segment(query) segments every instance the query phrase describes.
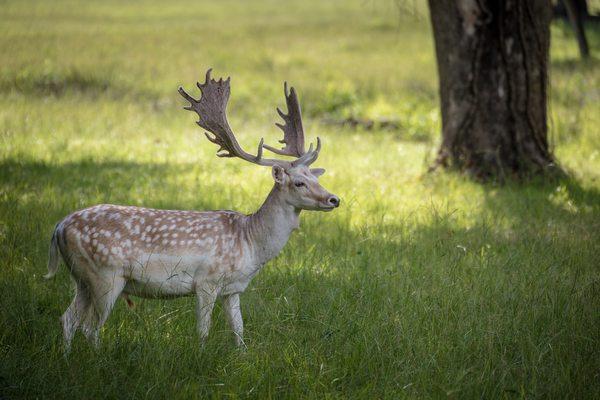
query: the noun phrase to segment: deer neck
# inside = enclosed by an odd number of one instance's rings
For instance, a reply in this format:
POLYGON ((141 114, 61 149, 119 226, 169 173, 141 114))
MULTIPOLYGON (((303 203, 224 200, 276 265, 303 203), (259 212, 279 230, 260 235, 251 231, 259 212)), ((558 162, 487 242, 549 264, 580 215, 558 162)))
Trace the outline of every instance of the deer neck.
POLYGON ((258 211, 248 217, 247 230, 247 236, 251 245, 254 249, 254 253, 258 263, 262 265, 271 259, 278 255, 287 242, 293 230, 297 229, 299 225, 299 216, 301 210, 296 208, 285 201, 283 194, 278 186, 275 185, 258 211))

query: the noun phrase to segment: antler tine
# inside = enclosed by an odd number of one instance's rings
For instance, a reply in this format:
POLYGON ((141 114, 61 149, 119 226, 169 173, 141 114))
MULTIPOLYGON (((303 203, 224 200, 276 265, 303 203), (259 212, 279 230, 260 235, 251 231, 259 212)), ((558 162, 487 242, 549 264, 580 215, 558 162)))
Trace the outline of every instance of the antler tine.
POLYGON ((258 146, 257 151, 257 159, 262 159, 263 150, 264 144, 264 138, 261 138, 261 139, 258 146))
POLYGON ((307 152, 299 158, 292 162, 292 166, 297 166, 302 165, 309 166, 316 161, 319 155, 321 148, 321 141, 319 137, 317 137, 317 145, 315 150, 313 152, 313 144, 311 143, 307 152))
POLYGON ((179 93, 188 101, 189 101, 191 105, 189 106, 184 107, 185 110, 192 111, 193 109, 192 105, 197 103, 199 102, 192 97, 180 86, 178 89, 179 93))
POLYGON ((305 154, 304 133, 302 124, 301 111, 296 92, 292 86, 288 92, 288 87, 287 82, 284 82, 284 94, 286 99, 287 115, 281 109, 277 108, 277 112, 283 120, 284 124, 278 123, 274 124, 284 132, 284 137, 279 142, 285 145, 282 149, 277 149, 267 145, 263 146, 267 149, 279 155, 291 156, 300 158, 305 154))
POLYGON ((205 133, 209 141, 220 146, 216 154, 220 157, 237 157, 259 165, 269 166, 278 165, 284 167, 291 167, 290 161, 271 159, 263 159, 262 154, 265 140, 261 139, 256 156, 246 152, 242 149, 228 123, 226 115, 226 108, 230 93, 230 80, 229 76, 225 81, 221 78, 217 81, 210 76, 212 69, 210 69, 206 72, 205 83, 196 82, 201 92, 201 96, 198 101, 191 96, 181 87, 177 91, 191 104, 184 109, 196 112, 199 117, 197 124, 208 132, 205 133), (209 132, 214 136, 210 137, 209 132))

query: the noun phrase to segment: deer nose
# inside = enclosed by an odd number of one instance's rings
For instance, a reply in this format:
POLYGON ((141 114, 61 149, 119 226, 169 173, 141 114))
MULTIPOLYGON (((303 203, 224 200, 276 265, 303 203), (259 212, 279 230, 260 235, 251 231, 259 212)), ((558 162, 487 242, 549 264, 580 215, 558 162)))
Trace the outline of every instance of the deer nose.
POLYGON ((335 207, 338 207, 340 203, 340 199, 337 196, 333 195, 329 197, 327 201, 328 203, 329 204, 335 207))

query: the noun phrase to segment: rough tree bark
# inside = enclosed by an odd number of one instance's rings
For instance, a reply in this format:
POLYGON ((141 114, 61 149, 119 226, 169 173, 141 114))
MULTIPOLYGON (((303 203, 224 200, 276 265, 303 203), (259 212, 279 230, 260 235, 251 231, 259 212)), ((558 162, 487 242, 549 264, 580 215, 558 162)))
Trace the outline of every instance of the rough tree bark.
POLYGON ((549 52, 551 5, 549 0, 429 0, 430 15, 433 28, 439 76, 442 120, 442 142, 435 166, 453 167, 471 173, 479 179, 504 179, 508 177, 522 177, 548 170, 554 163, 547 141, 547 68, 549 52))

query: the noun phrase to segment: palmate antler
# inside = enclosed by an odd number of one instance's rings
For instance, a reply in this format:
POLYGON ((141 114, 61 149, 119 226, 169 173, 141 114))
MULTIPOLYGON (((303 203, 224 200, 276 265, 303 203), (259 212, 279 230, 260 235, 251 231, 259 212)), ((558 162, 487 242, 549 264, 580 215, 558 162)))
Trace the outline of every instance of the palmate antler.
POLYGON ((277 165, 287 168, 302 165, 308 166, 316 160, 319 154, 321 146, 320 138, 317 138, 317 146, 314 151, 311 143, 308 151, 304 152, 304 136, 300 108, 294 88, 292 87, 288 95, 287 83, 283 86, 288 110, 288 114, 284 114, 281 110, 277 109, 278 113, 284 119, 284 124, 275 124, 284 131, 284 138, 279 142, 285 144, 284 148, 280 150, 264 144, 264 139, 260 140, 256 156, 244 151, 237 141, 227 121, 226 112, 227 103, 230 95, 230 78, 215 80, 210 77, 211 69, 206 72, 206 78, 204 84, 196 83, 201 92, 201 98, 197 101, 180 86, 179 93, 191 103, 185 110, 195 111, 199 116, 198 125, 214 135, 213 137, 206 133, 207 139, 220 146, 216 154, 220 157, 237 157, 258 165, 270 166, 277 165), (274 159, 266 159, 262 157, 263 147, 277 154, 282 155, 296 157, 293 161, 274 159))

